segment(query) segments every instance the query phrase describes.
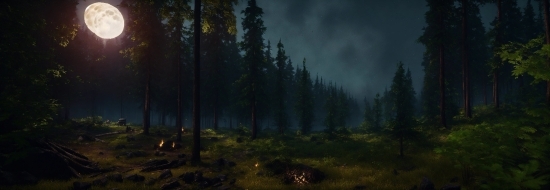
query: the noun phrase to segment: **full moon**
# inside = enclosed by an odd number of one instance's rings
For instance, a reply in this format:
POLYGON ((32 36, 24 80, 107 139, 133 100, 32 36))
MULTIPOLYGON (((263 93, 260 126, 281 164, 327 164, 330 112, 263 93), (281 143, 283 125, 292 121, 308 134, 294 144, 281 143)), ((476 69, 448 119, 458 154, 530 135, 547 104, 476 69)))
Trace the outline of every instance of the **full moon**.
POLYGON ((85 23, 90 30, 95 34, 100 37, 104 39, 110 39, 114 38, 118 36, 122 33, 124 26, 124 20, 122 15, 120 11, 115 7, 106 3, 98 2, 90 5, 85 9, 84 15, 84 19, 85 23))

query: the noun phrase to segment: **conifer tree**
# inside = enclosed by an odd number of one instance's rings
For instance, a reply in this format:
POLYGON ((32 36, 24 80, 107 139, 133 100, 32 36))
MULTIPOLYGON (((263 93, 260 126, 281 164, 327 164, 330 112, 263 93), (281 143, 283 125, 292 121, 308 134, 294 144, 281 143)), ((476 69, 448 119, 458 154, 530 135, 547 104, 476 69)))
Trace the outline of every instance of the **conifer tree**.
POLYGON ((381 131, 382 125, 381 127, 382 119, 382 104, 381 99, 379 93, 377 93, 374 99, 374 101, 372 110, 373 116, 373 122, 372 127, 374 131, 381 131))
POLYGON ((241 12, 246 16, 243 18, 242 25, 244 32, 243 41, 241 44, 241 48, 245 54, 243 58, 243 68, 245 72, 238 81, 242 87, 242 94, 245 101, 244 104, 250 106, 251 110, 251 138, 252 140, 256 139, 258 130, 257 121, 257 108, 259 96, 262 90, 263 75, 261 73, 265 66, 265 59, 263 39, 263 35, 266 29, 263 24, 262 16, 263 12, 262 8, 258 7, 255 0, 249 0, 247 8, 241 12))
POLYGON ((400 62, 392 82, 390 93, 392 94, 393 103, 392 108, 394 115, 390 122, 390 128, 389 133, 394 137, 399 140, 400 148, 400 156, 403 156, 403 143, 404 139, 413 135, 414 131, 412 128, 415 122, 413 117, 414 113, 413 105, 414 95, 414 91, 411 86, 412 82, 409 77, 407 77, 402 63, 400 62))
POLYGON ((306 134, 310 132, 312 127, 313 117, 313 101, 312 84, 309 71, 308 72, 305 65, 306 61, 304 57, 303 64, 301 71, 303 73, 300 75, 300 79, 298 82, 297 100, 296 105, 296 112, 298 116, 299 124, 302 134, 306 134))
POLYGON ((277 127, 280 134, 283 134, 286 129, 288 128, 287 123, 288 125, 286 110, 285 101, 287 97, 287 87, 284 82, 287 82, 287 77, 285 73, 285 70, 287 57, 285 53, 284 47, 280 39, 277 47, 278 49, 276 59, 275 58, 277 69, 276 73, 275 98, 274 97, 276 107, 275 114, 275 123, 277 127))

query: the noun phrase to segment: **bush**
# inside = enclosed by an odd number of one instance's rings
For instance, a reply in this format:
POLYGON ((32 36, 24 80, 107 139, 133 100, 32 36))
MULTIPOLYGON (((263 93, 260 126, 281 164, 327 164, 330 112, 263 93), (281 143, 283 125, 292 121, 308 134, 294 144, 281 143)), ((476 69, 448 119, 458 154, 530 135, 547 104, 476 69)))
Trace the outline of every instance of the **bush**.
POLYGON ((512 117, 506 117, 514 119, 508 119, 499 118, 497 123, 492 123, 484 122, 480 124, 467 126, 452 132, 448 135, 447 142, 441 147, 434 150, 438 153, 444 154, 455 161, 458 167, 465 168, 473 168, 485 175, 478 176, 478 182, 485 182, 480 187, 491 189, 538 189, 548 181, 549 177, 547 173, 550 169, 547 159, 550 153, 546 147, 550 147, 550 130, 546 127, 548 124, 538 117, 531 117, 537 114, 524 114, 512 117))

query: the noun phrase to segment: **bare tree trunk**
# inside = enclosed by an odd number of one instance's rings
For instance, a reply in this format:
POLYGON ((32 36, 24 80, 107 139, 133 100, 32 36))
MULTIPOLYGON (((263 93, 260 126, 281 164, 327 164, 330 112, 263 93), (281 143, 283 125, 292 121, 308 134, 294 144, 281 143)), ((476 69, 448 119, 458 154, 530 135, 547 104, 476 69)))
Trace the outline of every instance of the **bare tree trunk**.
POLYGON ((440 13, 439 17, 440 21, 440 45, 439 49, 440 57, 440 73, 439 77, 440 89, 440 109, 441 123, 443 127, 447 128, 446 122, 445 109, 445 74, 444 69, 445 71, 444 52, 444 41, 443 43, 444 35, 443 33, 444 29, 444 25, 443 18, 444 12, 442 8, 443 6, 443 1, 445 0, 440 0, 441 5, 440 9, 440 13))
POLYGON ((463 54, 462 52, 463 70, 463 93, 464 109, 464 113, 466 117, 470 118, 472 117, 471 113, 470 100, 470 90, 469 79, 468 56, 467 35, 467 8, 468 4, 467 0, 462 0, 462 30, 463 28, 462 35, 462 48, 463 54))
MULTIPOLYGON (((546 40, 546 44, 549 45, 550 45, 550 25, 549 6, 549 0, 543 0, 544 6, 543 4, 544 14, 545 30, 546 40)), ((550 80, 547 81, 546 96, 546 102, 549 107, 550 105, 550 80)), ((550 67, 550 60, 547 60, 547 63, 550 67)))
POLYGON ((200 102, 200 44, 201 16, 201 0, 195 0, 194 15, 194 69, 193 92, 193 142, 192 155, 191 162, 196 163, 196 164, 200 162, 200 102))
MULTIPOLYGON (((177 60, 177 109, 176 122, 176 126, 177 134, 176 141, 181 142, 182 140, 182 88, 181 90, 182 83, 181 78, 182 72, 181 63, 182 65, 181 58, 181 57, 183 53, 180 46, 178 46, 177 49, 178 50, 177 57, 176 62, 177 60)), ((176 31, 177 35, 177 39, 179 43, 180 39, 181 41, 182 23, 178 23, 176 31)))
MULTIPOLYGON (((499 89, 498 72, 498 68, 495 68, 493 71, 493 100, 495 108, 497 108, 498 109, 500 105, 499 102, 499 89)), ((500 46, 501 30, 502 30, 501 26, 499 26, 497 24, 498 28, 497 26, 496 46, 500 46)), ((498 15, 497 18, 499 25, 500 25, 501 20, 502 19, 501 14, 501 0, 497 0, 498 15)), ((500 62, 500 59, 496 58, 499 60, 496 60, 500 62)), ((496 63, 499 64, 501 63, 496 63)))
POLYGON ((151 80, 150 63, 150 58, 147 63, 148 64, 147 68, 148 67, 146 76, 145 95, 144 109, 143 116, 143 133, 147 135, 149 134, 150 122, 150 84, 151 80))

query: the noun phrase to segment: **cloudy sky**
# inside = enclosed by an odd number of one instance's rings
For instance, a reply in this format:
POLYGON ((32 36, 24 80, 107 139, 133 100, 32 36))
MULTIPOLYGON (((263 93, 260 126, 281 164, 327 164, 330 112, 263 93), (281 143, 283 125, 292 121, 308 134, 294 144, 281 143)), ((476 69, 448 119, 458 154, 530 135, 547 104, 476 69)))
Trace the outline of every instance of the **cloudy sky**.
MULTIPOLYGON (((354 96, 361 99, 365 96, 371 98, 378 92, 383 92, 384 88, 390 86, 397 62, 401 61, 411 70, 413 77, 413 82, 418 95, 421 87, 423 72, 421 65, 422 57, 425 48, 415 40, 422 34, 422 29, 425 25, 424 14, 427 10, 425 0, 257 0, 258 5, 264 10, 263 20, 267 30, 264 36, 266 40, 270 40, 274 49, 279 39, 283 42, 288 56, 292 59, 293 63, 301 65, 303 58, 307 59, 306 65, 310 71, 314 80, 317 74, 325 80, 333 81, 347 89, 354 96)), ((487 25, 496 15, 496 7, 491 3, 481 8, 482 18, 487 25)), ((247 0, 239 0, 236 11, 240 39, 243 35, 240 22, 242 18, 241 12, 247 5, 247 0)), ((81 1, 78 7, 78 15, 81 20, 85 7, 98 0, 81 1)), ((106 2, 116 5, 122 0, 106 0, 106 2)), ((525 6, 527 0, 519 0, 520 8, 525 6)), ((272 53, 276 53, 275 48, 272 53)))

